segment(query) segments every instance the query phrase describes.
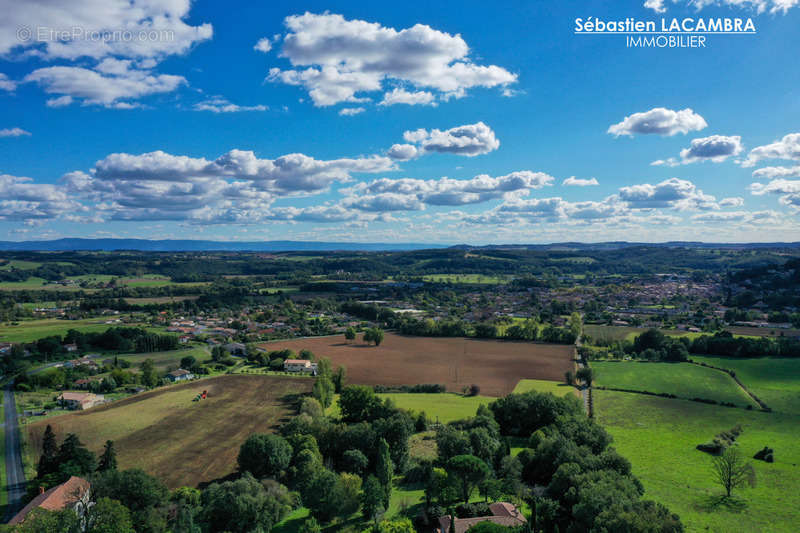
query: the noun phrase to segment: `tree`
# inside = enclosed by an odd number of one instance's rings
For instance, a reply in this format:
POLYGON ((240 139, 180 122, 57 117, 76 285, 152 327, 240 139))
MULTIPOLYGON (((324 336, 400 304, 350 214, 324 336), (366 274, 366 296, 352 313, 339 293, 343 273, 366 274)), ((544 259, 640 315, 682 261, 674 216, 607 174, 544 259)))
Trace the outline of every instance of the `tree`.
POLYGON ((79 516, 72 510, 68 509, 60 511, 49 511, 42 508, 35 508, 31 512, 21 524, 12 528, 15 533, 82 533, 79 516))
POLYGON ((451 474, 459 485, 462 499, 464 503, 468 503, 471 495, 474 490, 489 474, 489 468, 485 462, 479 458, 472 455, 458 455, 449 460, 446 468, 449 477, 451 474))
POLYGON ((343 366, 339 366, 336 372, 333 377, 333 381, 335 389, 335 393, 341 393, 341 392, 345 385, 346 379, 346 368, 343 366))
POLYGON ((37 477, 40 478, 57 470, 58 463, 56 458, 58 451, 55 434, 50 424, 47 424, 43 437, 42 446, 42 453, 39 462, 37 472, 37 477))
POLYGON ((140 364, 142 384, 149 388, 154 387, 160 382, 159 377, 153 360, 148 358, 140 364))
POLYGON ((357 334, 355 328, 351 326, 350 326, 346 329, 345 334, 345 338, 347 342, 355 340, 357 334))
POLYGON ((159 531, 159 522, 164 521, 157 508, 167 501, 169 494, 167 489, 162 482, 139 469, 123 470, 108 470, 93 477, 92 482, 92 491, 95 498, 101 498, 106 497, 110 499, 125 502, 125 506, 131 511, 131 516, 134 528, 136 532, 159 531))
POLYGON ((382 329, 375 327, 367 329, 364 333, 363 338, 364 342, 368 343, 373 343, 378 347, 384 339, 384 332, 382 329))
POLYGON ((342 456, 341 466, 343 470, 360 475, 366 470, 369 464, 368 458, 358 449, 349 449, 344 452, 342 456))
POLYGON ((116 453, 114 447, 113 441, 107 440, 105 444, 104 451, 99 461, 98 471, 115 470, 117 469, 117 464, 116 453))
POLYGON ((197 365, 197 361, 195 357, 191 355, 187 355, 181 359, 180 363, 180 367, 184 369, 191 370, 197 365))
POLYGON ((106 497, 102 497, 97 500, 95 504, 90 507, 87 514, 87 524, 86 533, 135 533, 132 522, 129 510, 122 504, 118 501, 110 499, 106 497))
POLYGON ((383 504, 384 508, 388 509, 392 488, 392 483, 394 472, 394 466, 390 457, 389 445, 385 439, 381 438, 379 442, 377 459, 376 464, 376 475, 380 483, 383 490, 383 504))
POLYGON ((304 521, 300 528, 299 533, 321 533, 321 527, 317 521, 314 517, 310 517, 304 521))
POLYGON ((339 403, 342 421, 354 423, 365 421, 370 421, 381 416, 383 403, 372 388, 364 385, 351 385, 343 388, 339 398, 339 403))
POLYGON ((59 448, 56 459, 58 463, 60 471, 64 472, 65 478, 71 475, 87 475, 95 470, 96 462, 96 458, 81 442, 76 434, 70 433, 64 440, 59 448))
POLYGON ((287 489, 276 482, 267 488, 246 472, 239 480, 211 484, 202 494, 202 518, 211 533, 219 532, 246 533, 257 531, 268 532, 291 511, 291 497, 287 489))
POLYGON ((414 527, 410 519, 406 518, 394 520, 383 520, 373 528, 372 533, 416 533, 414 527))
POLYGON ((365 519, 377 523, 385 510, 383 503, 384 497, 384 491, 379 479, 370 474, 363 486, 361 501, 362 511, 365 519))
POLYGON ((358 475, 349 473, 340 473, 335 489, 335 497, 338 503, 339 509, 337 515, 346 518, 359 510, 362 481, 358 475))
POLYGON ((579 338, 583 330, 583 323, 581 315, 577 312, 573 312, 570 317, 568 322, 568 326, 571 332, 575 337, 576 339, 579 338))
POLYGON ((251 434, 241 446, 238 458, 238 465, 241 472, 250 472, 255 478, 262 478, 266 477, 279 478, 288 466, 293 455, 292 447, 286 440, 278 435, 270 434, 251 434))
POLYGON ((720 456, 714 457, 712 467, 715 480, 725 489, 727 498, 731 496, 733 489, 748 485, 754 488, 756 483, 755 471, 750 463, 745 462, 744 458, 737 446, 730 446, 720 456))
POLYGON ((593 380, 594 376, 593 369, 587 366, 582 366, 576 373, 576 378, 584 382, 587 387, 591 387, 593 380))
POLYGON ((339 513, 339 503, 336 498, 336 492, 338 477, 335 473, 328 469, 323 467, 317 467, 314 472, 313 478, 310 480, 302 494, 303 502, 310 510, 312 515, 321 522, 327 522, 334 518, 339 513))
POLYGON ((575 381, 575 375, 573 371, 566 371, 565 374, 565 383, 568 385, 573 385, 575 381))
POLYGON ((322 406, 326 408, 331 405, 335 391, 335 386, 329 377, 325 375, 318 375, 314 383, 312 391, 313 396, 317 399, 322 406))

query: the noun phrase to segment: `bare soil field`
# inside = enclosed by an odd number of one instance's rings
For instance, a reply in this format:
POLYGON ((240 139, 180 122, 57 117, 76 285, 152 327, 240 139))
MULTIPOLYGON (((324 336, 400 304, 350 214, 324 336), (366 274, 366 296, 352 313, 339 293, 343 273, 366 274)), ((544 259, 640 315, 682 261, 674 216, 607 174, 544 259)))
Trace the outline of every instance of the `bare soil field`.
POLYGON ((532 379, 562 381, 566 371, 574 369, 574 346, 460 338, 437 338, 404 336, 387 333, 381 346, 367 345, 359 340, 346 344, 343 336, 331 336, 264 343, 259 346, 268 350, 291 349, 298 352, 302 349, 309 349, 319 358, 329 358, 335 366, 346 366, 348 384, 384 385, 444 384, 450 392, 458 392, 473 383, 479 385, 481 395, 500 397, 511 393, 520 379, 532 379))
POLYGON ((120 468, 141 468, 163 480, 169 488, 196 485, 226 476, 235 470, 239 447, 250 434, 258 432, 271 432, 292 414, 297 396, 310 391, 314 380, 306 378, 228 375, 221 377, 161 388, 100 407, 55 417, 32 424, 23 428, 27 443, 26 452, 34 463, 38 460, 43 432, 47 424, 52 425, 59 442, 70 432, 76 433, 92 452, 101 453, 106 439, 114 440, 120 468), (193 398, 205 389, 209 392, 208 399, 193 403, 193 398))

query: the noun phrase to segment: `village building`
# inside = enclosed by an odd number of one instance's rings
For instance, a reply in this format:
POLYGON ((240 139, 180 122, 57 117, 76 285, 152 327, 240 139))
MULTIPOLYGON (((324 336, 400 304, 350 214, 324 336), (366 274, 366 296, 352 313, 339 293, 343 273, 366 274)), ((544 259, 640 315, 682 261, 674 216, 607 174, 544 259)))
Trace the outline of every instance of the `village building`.
POLYGON ((7 523, 12 526, 21 524, 32 511, 39 508, 49 511, 61 511, 65 509, 71 509, 82 518, 91 504, 90 495, 90 483, 85 479, 72 475, 67 481, 46 491, 42 487, 39 494, 32 500, 7 523))
POLYGON ((190 371, 183 369, 178 369, 167 373, 166 378, 172 382, 187 381, 193 379, 194 375, 190 371))
POLYGON ((284 362, 284 371, 289 372, 315 372, 317 365, 313 363, 309 360, 303 359, 286 359, 284 362))
POLYGON ((450 515, 446 515, 439 518, 439 528, 437 528, 437 533, 466 533, 470 528, 479 523, 488 521, 506 527, 518 527, 526 524, 528 522, 517 507, 510 503, 504 502, 496 502, 489 505, 492 515, 488 516, 458 519, 460 518, 452 519, 450 515), (451 526, 455 529, 451 532, 451 526))
POLYGON ((79 392, 64 392, 58 396, 57 401, 63 406, 69 409, 78 410, 88 409, 105 402, 104 396, 91 393, 79 392))

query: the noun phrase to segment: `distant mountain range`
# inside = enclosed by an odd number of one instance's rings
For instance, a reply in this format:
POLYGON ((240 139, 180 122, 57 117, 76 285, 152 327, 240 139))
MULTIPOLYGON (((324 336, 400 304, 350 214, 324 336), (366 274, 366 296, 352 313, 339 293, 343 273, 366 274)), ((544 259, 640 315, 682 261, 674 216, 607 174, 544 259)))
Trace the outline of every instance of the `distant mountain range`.
POLYGON ((711 243, 678 241, 662 243, 638 243, 621 241, 598 243, 584 243, 574 242, 543 244, 511 244, 476 246, 463 244, 454 246, 441 244, 419 243, 369 243, 290 241, 264 241, 254 242, 232 241, 188 240, 107 239, 64 238, 55 240, 14 242, 10 241, 0 241, 0 251, 103 251, 126 250, 171 252, 192 251, 240 251, 263 252, 312 251, 402 251, 451 248, 462 249, 527 249, 559 251, 592 250, 610 250, 641 246, 659 247, 715 248, 736 249, 759 248, 800 248, 800 242, 787 243, 711 243))

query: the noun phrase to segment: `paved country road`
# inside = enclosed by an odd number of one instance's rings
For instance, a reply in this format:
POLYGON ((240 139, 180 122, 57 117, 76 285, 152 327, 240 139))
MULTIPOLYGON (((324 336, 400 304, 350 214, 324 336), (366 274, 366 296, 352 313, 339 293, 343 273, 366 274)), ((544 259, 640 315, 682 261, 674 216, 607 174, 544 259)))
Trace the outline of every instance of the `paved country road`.
POLYGON ((21 508, 26 494, 26 483, 21 454, 21 447, 17 411, 12 387, 14 382, 7 384, 3 391, 4 397, 5 454, 8 500, 6 521, 13 517, 21 508))

